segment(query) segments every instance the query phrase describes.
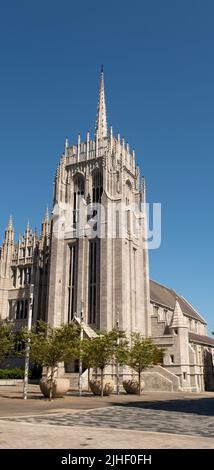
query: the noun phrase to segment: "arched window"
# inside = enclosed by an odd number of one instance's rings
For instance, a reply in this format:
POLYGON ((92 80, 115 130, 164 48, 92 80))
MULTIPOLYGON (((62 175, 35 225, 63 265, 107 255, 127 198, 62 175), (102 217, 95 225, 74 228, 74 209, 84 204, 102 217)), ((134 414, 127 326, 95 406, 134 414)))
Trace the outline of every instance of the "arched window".
POLYGON ((101 172, 97 170, 96 169, 93 173, 92 178, 92 202, 95 203, 100 203, 103 191, 103 177, 101 172))
POLYGON ((79 212, 81 198, 85 197, 84 196, 85 190, 85 181, 83 176, 78 174, 74 178, 74 201, 73 208, 74 206, 73 215, 73 223, 77 223, 78 219, 78 210, 79 212))
POLYGON ((84 190, 85 184, 84 177, 82 175, 78 174, 74 176, 74 192, 75 192, 79 195, 85 196, 84 195, 84 190))
POLYGON ((131 205, 132 199, 132 186, 130 181, 128 180, 126 181, 125 190, 125 200, 127 207, 130 203, 131 205))
POLYGON ((125 186, 125 203, 127 207, 126 210, 126 227, 127 231, 130 231, 131 229, 131 222, 132 218, 131 213, 130 206, 132 202, 132 186, 130 181, 128 180, 127 179, 125 186))

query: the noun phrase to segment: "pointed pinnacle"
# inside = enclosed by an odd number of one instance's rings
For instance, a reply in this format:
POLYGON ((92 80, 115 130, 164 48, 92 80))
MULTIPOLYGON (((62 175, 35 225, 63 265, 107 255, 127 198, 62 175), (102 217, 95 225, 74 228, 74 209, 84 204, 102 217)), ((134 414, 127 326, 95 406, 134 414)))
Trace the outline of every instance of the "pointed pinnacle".
POLYGON ((174 310, 171 323, 171 327, 186 327, 186 321, 179 303, 178 297, 176 297, 175 307, 174 310))
POLYGON ((66 135, 65 144, 65 148, 67 148, 68 150, 69 146, 69 140, 67 136, 66 135))
POLYGON ((48 206, 47 204, 44 217, 43 221, 45 222, 49 222, 49 211, 48 206))
POLYGON ((9 217, 8 223, 7 230, 13 230, 13 219, 11 214, 9 217))
POLYGON ((105 94, 104 83, 104 79, 103 64, 101 68, 100 83, 99 97, 98 100, 97 113, 95 129, 95 135, 97 132, 98 138, 103 138, 107 137, 107 116, 106 111, 105 94))
POLYGON ((64 150, 64 155, 67 157, 69 153, 69 140, 67 136, 66 135, 64 150))

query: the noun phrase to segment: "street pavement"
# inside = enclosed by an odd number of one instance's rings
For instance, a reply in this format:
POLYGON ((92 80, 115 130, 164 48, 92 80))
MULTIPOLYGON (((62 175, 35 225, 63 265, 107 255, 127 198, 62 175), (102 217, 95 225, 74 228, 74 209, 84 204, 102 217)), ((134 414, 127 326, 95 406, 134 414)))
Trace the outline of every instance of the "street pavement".
POLYGON ((28 400, 23 400, 21 385, 13 387, 0 387, 0 448, 24 448, 109 449, 124 449, 128 448, 137 449, 195 448, 214 449, 214 393, 188 394, 183 393, 143 392, 141 397, 126 394, 101 398, 86 394, 80 398, 71 394, 62 399, 57 399, 50 402, 42 397, 38 385, 30 386, 28 400))

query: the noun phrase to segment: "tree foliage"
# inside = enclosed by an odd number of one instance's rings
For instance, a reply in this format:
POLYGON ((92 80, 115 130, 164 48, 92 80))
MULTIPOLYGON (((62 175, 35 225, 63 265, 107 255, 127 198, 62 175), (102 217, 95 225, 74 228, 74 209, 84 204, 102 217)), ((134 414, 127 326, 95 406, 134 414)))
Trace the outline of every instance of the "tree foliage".
POLYGON ((121 364, 125 364, 128 358, 127 350, 128 343, 125 336, 124 332, 115 329, 109 332, 98 332, 97 337, 90 339, 83 339, 81 346, 81 355, 84 365, 88 368, 99 368, 101 372, 101 398, 103 395, 103 389, 104 369, 109 365, 115 364, 117 363, 121 364))
POLYGON ((135 370, 138 374, 139 395, 141 392, 141 374, 143 370, 151 366, 162 362, 164 351, 164 349, 156 346, 150 338, 145 338, 139 333, 132 333, 132 340, 131 345, 129 351, 129 358, 128 365, 135 370))
POLYGON ((28 346, 30 350, 30 357, 31 361, 40 366, 47 367, 47 373, 50 373, 50 382, 51 380, 50 389, 50 400, 52 397, 52 392, 54 375, 60 362, 68 361, 77 357, 78 357, 79 340, 80 330, 79 326, 72 323, 67 324, 57 328, 53 328, 44 322, 39 320, 33 327, 31 331, 27 330, 27 328, 23 329, 21 336, 21 340, 25 342, 28 346))
POLYGON ((1 361, 9 354, 13 352, 14 348, 15 334, 14 336, 13 329, 13 324, 7 321, 0 321, 0 361, 1 361))

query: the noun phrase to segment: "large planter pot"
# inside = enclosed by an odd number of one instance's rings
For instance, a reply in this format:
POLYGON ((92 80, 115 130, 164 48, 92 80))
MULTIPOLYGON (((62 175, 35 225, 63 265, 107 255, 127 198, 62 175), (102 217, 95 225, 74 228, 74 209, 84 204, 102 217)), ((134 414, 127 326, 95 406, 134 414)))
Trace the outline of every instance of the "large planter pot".
MULTIPOLYGON (((107 396, 113 393, 114 389, 114 382, 111 380, 104 380, 103 383, 104 387, 103 388, 103 395, 106 396, 107 396)), ((101 395, 101 380, 91 380, 90 382, 89 380, 89 385, 92 392, 96 395, 101 395)))
MULTIPOLYGON (((131 394, 139 394, 139 385, 137 381, 132 379, 127 380, 123 381, 123 386, 126 392, 126 393, 131 394)), ((145 386, 145 383, 142 379, 141 381, 141 392, 142 392, 145 386)))
MULTIPOLYGON (((70 383, 69 379, 65 378, 55 378, 53 384, 53 398, 60 398, 64 396, 66 394, 70 387, 70 383)), ((50 379, 44 378, 43 377, 40 381, 40 389, 44 396, 49 398, 50 394, 50 379)))

